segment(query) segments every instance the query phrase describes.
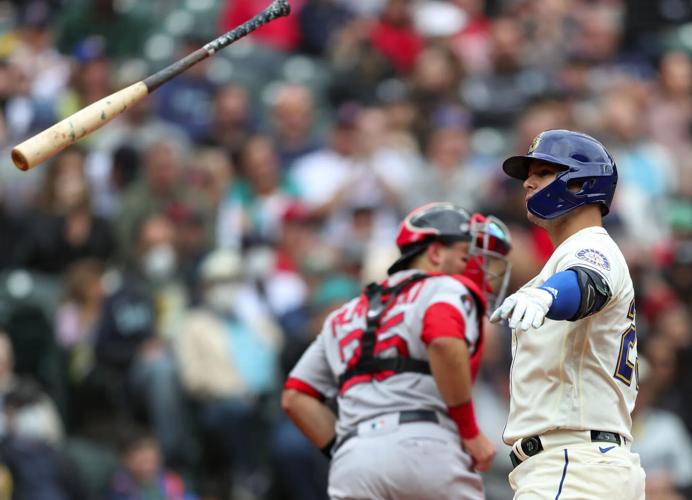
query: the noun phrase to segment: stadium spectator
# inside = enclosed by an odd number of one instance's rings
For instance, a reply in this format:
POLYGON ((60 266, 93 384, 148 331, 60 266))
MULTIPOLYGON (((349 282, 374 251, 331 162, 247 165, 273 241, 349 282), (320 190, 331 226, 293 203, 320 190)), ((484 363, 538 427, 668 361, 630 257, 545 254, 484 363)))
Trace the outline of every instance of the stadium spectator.
POLYGON ((308 86, 297 84, 284 84, 277 90, 270 108, 272 119, 271 135, 275 140, 280 164, 283 171, 287 171, 295 161, 307 154, 316 150, 321 146, 320 138, 314 136, 315 114, 315 102, 311 91, 308 86))
POLYGON ((138 429, 132 429, 123 437, 120 450, 121 462, 121 468, 113 475, 110 485, 104 495, 104 500, 137 500, 143 498, 163 498, 167 500, 196 500, 198 497, 190 492, 181 476, 165 467, 162 457, 160 446, 153 435, 138 429))
POLYGON ((170 221, 161 215, 152 215, 141 222, 135 233, 134 258, 106 298, 95 334, 96 369, 102 373, 104 396, 116 401, 122 413, 131 417, 144 412, 145 420, 150 423, 160 442, 167 460, 171 463, 186 464, 193 460, 190 439, 186 431, 186 410, 178 377, 178 369, 169 346, 181 326, 180 322, 185 309, 185 291, 176 274, 176 257, 174 245, 175 230, 170 221))
POLYGON ((230 250, 217 250, 208 255, 201 264, 202 301, 198 308, 190 310, 184 319, 179 338, 175 345, 175 351, 180 364, 182 382, 189 397, 196 401, 199 411, 199 420, 207 452, 205 467, 208 473, 225 474, 232 470, 231 483, 236 495, 245 490, 255 495, 262 494, 267 482, 262 479, 261 457, 266 445, 261 426, 267 423, 263 415, 267 398, 278 386, 278 354, 282 341, 280 330, 259 297, 245 283, 241 258, 237 252, 230 250))
POLYGON ((282 175, 275 144, 269 137, 257 135, 247 139, 239 155, 239 174, 235 182, 230 186, 226 196, 220 205, 217 220, 217 240, 219 245, 225 248, 240 249, 249 245, 263 243, 274 243, 277 237, 281 215, 291 200, 296 197, 297 192, 291 180, 282 175))
POLYGON ((90 188, 85 170, 85 152, 75 146, 64 151, 54 159, 51 168, 47 169, 42 188, 37 200, 35 212, 28 214, 28 225, 18 241, 17 264, 47 273, 57 274, 65 272, 70 264, 81 258, 91 257, 104 261, 109 260, 114 253, 114 237, 111 225, 105 218, 93 214, 92 209, 90 188))

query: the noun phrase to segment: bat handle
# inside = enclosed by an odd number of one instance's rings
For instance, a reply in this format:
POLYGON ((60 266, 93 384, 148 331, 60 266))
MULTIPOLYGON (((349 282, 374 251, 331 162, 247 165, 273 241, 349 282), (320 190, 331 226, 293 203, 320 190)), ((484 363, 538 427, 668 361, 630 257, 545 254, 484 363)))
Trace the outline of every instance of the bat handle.
POLYGON ((146 85, 141 81, 93 103, 13 148, 11 153, 12 159, 17 168, 25 171, 30 169, 97 129, 101 127, 145 97, 149 93, 146 85))

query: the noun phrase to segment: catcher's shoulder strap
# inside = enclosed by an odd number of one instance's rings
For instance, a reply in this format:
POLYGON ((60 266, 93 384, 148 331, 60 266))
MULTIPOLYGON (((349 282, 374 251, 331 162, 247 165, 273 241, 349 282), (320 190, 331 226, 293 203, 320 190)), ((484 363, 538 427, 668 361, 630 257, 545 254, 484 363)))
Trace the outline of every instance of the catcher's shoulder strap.
POLYGON ((377 283, 371 283, 367 285, 364 291, 367 301, 366 328, 361 339, 361 355, 356 363, 339 376, 338 383, 340 388, 350 379, 359 375, 375 373, 385 371, 392 371, 396 373, 407 372, 413 372, 425 374, 431 374, 428 361, 400 357, 380 358, 374 356, 374 350, 377 338, 377 330, 384 315, 399 294, 409 286, 430 276, 426 274, 417 273, 390 287, 386 287, 377 283))

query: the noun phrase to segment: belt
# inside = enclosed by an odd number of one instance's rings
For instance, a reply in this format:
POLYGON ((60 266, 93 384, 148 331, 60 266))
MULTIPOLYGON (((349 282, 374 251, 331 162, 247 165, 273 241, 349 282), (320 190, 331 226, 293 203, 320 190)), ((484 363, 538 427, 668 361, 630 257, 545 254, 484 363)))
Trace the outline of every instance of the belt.
MULTIPOLYGON (((399 412, 398 422, 400 425, 409 423, 424 422, 439 423, 439 419, 435 411, 429 410, 407 410, 399 412)), ((342 439, 338 442, 332 451, 332 453, 336 452, 346 441, 358 435, 358 428, 355 428, 344 435, 342 439)))
POLYGON ((616 433, 604 431, 590 430, 592 431, 557 431, 543 435, 543 441, 539 435, 532 436, 518 440, 513 446, 513 450, 509 454, 513 467, 517 467, 521 463, 528 458, 537 454, 544 450, 544 441, 553 445, 557 445, 559 440, 564 444, 577 443, 585 441, 589 436, 591 442, 602 442, 613 443, 621 446, 627 441, 616 433))

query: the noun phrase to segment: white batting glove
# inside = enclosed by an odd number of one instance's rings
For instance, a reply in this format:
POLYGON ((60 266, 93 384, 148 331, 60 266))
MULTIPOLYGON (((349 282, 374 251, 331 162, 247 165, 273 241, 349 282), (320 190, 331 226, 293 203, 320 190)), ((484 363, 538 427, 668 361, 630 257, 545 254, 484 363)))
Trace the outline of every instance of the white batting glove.
POLYGON ((554 300, 553 295, 545 289, 530 287, 518 291, 505 299, 501 305, 494 312, 489 320, 494 323, 504 319, 509 319, 508 324, 510 328, 514 329, 527 330, 532 327, 537 328, 543 324, 547 313, 554 300))

